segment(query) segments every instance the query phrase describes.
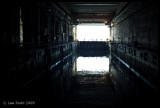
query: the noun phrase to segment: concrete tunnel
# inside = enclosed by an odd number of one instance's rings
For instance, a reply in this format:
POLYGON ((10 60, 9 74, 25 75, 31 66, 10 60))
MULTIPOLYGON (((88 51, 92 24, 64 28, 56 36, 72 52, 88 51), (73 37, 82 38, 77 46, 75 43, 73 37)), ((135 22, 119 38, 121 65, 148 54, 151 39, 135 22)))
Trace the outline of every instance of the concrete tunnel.
POLYGON ((1 106, 6 107, 10 106, 13 107, 23 106, 32 107, 52 107, 59 108, 63 107, 98 108, 110 108, 147 107, 155 107, 159 106, 160 75, 158 66, 159 62, 158 51, 158 17, 159 7, 158 2, 149 1, 143 2, 62 2, 49 0, 47 1, 33 1, 1 2, 1 26, 2 28, 0 41, 1 53, 1 77, 2 81, 1 88, 1 106), (78 33, 78 26, 90 26, 91 31, 88 33, 89 30, 83 29, 84 39, 80 40, 82 35, 78 33), (104 40, 101 39, 101 32, 97 30, 102 26, 108 28, 108 35, 104 35, 104 40), (96 26, 96 29, 91 29, 91 26, 96 26), (98 36, 93 40, 93 35, 98 36), (100 33, 99 37, 96 33, 100 33))

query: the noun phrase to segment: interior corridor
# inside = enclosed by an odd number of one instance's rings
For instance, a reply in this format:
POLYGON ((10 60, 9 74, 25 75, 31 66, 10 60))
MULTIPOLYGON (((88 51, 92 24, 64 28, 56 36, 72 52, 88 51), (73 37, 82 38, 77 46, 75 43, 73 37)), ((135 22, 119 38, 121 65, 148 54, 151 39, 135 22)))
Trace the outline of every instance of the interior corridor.
POLYGON ((1 101, 0 105, 3 107, 21 107, 25 106, 30 107, 47 107, 62 108, 66 107, 73 108, 117 108, 140 107, 158 107, 160 98, 159 89, 160 76, 158 66, 159 62, 158 51, 158 12, 159 10, 157 2, 55 2, 51 1, 28 1, 10 2, 10 4, 3 2, 3 6, 1 10, 2 18, 1 22, 2 28, 0 41, 1 55, 1 77, 2 81, 1 88, 1 93, 0 97, 1 101), (107 31, 106 34, 101 32, 103 28, 107 31), (90 30, 85 28, 85 26, 89 26, 90 30))

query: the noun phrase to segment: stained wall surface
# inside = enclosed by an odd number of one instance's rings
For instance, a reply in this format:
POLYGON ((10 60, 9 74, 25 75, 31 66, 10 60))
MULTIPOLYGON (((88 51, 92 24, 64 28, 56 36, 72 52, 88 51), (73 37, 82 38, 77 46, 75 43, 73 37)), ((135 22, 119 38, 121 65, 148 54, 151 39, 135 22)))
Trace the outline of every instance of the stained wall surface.
POLYGON ((112 53, 114 54, 120 59, 125 62, 128 66, 136 71, 136 74, 143 79, 143 80, 154 88, 154 87, 158 89, 159 85, 158 82, 159 82, 158 61, 158 6, 155 4, 148 4, 137 2, 132 2, 124 9, 112 20, 111 25, 111 42, 110 42, 112 53))
POLYGON ((48 2, 25 2, 11 2, 11 4, 7 4, 5 1, 3 4, 4 5, 2 13, 3 14, 1 22, 2 26, 2 29, 0 43, 0 47, 2 51, 1 54, 2 54, 1 58, 2 70, 4 86, 3 89, 5 91, 11 88, 15 88, 20 87, 29 81, 32 81, 36 76, 49 69, 51 65, 55 63, 60 59, 64 57, 76 49, 77 44, 74 40, 73 35, 73 27, 71 24, 72 20, 70 16, 62 9, 58 5, 54 3, 48 2))

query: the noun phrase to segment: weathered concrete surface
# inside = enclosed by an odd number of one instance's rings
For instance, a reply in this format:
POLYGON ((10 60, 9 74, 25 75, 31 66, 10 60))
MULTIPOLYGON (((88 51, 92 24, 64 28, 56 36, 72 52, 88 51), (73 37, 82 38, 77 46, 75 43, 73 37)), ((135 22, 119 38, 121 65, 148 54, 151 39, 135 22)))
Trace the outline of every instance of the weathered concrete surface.
MULTIPOLYGON (((72 76, 70 72, 72 72, 72 64, 76 72, 76 65, 75 56, 71 59, 63 59, 69 54, 75 50, 77 46, 77 42, 74 42, 72 36, 72 31, 71 18, 61 9, 55 3, 45 2, 26 2, 14 3, 10 2, 5 4, 1 12, 3 21, 1 20, 2 29, 0 41, 1 55, 1 76, 2 82, 1 91, 2 102, 7 100, 12 101, 18 100, 22 101, 24 100, 35 101, 37 106, 45 105, 45 108, 48 104, 54 107, 64 105, 69 101, 71 82, 72 76), (19 33, 20 7, 22 11, 21 21, 23 21, 23 46, 20 45, 20 35, 19 33), (57 64, 53 70, 49 70, 52 65, 57 64)), ((140 102, 142 107, 150 105, 153 107, 158 104, 156 97, 159 97, 156 92, 136 76, 136 74, 132 73, 133 69, 137 72, 158 89, 160 80, 159 79, 158 64, 159 60, 158 53, 158 7, 155 3, 150 5, 143 3, 131 3, 131 5, 121 12, 118 16, 113 19, 111 27, 111 41, 108 46, 111 46, 112 60, 116 64, 115 68, 110 68, 110 74, 105 75, 108 80, 101 81, 109 81, 104 84, 100 84, 101 88, 95 88, 99 86, 93 82, 99 80, 96 75, 93 79, 89 77, 84 84, 78 84, 73 79, 73 83, 77 84, 72 90, 75 90, 71 96, 73 99, 85 104, 70 104, 74 107, 80 106, 96 106, 96 105, 104 107, 112 105, 114 106, 117 101, 117 96, 122 100, 121 106, 131 107, 132 106, 138 107, 140 102), (130 68, 126 68, 122 61, 124 61, 130 68), (84 103, 85 99, 92 102, 84 103), (83 94, 84 98, 80 98, 83 94), (114 54, 118 57, 116 58, 113 54, 114 54), (82 90, 82 93, 78 92, 82 90), (103 100, 100 102, 97 100, 103 100), (91 82, 91 85, 88 83, 91 82)), ((85 77, 80 78, 76 77, 84 81, 85 77)), ((112 63, 110 66, 114 67, 112 63)), ((88 53, 83 55, 89 55, 88 53)))
POLYGON ((1 34, 0 44, 1 51, 2 49, 1 56, 1 64, 3 64, 2 69, 2 73, 3 79, 2 77, 3 85, 3 89, 4 95, 11 95, 7 93, 11 91, 11 94, 18 88, 25 84, 27 82, 31 81, 38 75, 49 70, 50 66, 55 63, 60 59, 64 57, 72 52, 76 50, 77 44, 74 40, 72 31, 71 19, 69 15, 57 5, 54 3, 48 2, 44 2, 38 1, 40 2, 19 1, 21 2, 12 2, 9 4, 3 1, 3 5, 4 5, 2 14, 3 14, 1 22, 3 28, 1 34), (22 28, 23 39, 19 39, 21 38, 20 33, 20 18, 23 23, 23 30, 22 28), (21 10, 21 15, 19 14, 21 10), (13 91, 9 90, 13 89, 13 91))
POLYGON ((107 43, 104 41, 79 41, 78 44, 78 48, 81 49, 94 49, 97 50, 95 49, 104 50, 107 48, 107 43))
POLYGON ((117 55, 117 56, 125 62, 132 68, 135 70, 147 80, 153 84, 158 90, 159 88, 159 81, 158 62, 158 8, 157 4, 150 4, 138 2, 131 2, 125 9, 112 20, 111 27, 111 44, 110 42, 112 54, 113 53, 117 55))

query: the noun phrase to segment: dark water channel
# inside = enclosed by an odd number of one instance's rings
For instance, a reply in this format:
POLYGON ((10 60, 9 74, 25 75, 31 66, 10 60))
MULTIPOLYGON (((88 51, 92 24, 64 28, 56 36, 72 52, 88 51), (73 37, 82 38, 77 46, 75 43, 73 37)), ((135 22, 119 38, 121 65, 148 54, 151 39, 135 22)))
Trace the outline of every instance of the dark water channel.
POLYGON ((45 72, 44 74, 40 76, 22 89, 19 96, 23 96, 25 100, 31 100, 35 101, 35 106, 50 106, 59 108, 60 107, 72 107, 76 108, 78 107, 82 108, 84 107, 88 108, 89 107, 94 107, 99 108, 103 107, 107 108, 114 107, 118 108, 123 107, 137 107, 141 106, 142 107, 150 105, 154 107, 157 103, 157 93, 148 86, 142 81, 126 67, 120 64, 120 61, 113 57, 110 52, 102 51, 82 51, 78 52, 74 52, 58 62, 52 65, 49 71, 45 72))

